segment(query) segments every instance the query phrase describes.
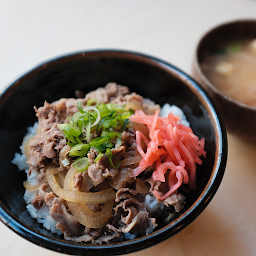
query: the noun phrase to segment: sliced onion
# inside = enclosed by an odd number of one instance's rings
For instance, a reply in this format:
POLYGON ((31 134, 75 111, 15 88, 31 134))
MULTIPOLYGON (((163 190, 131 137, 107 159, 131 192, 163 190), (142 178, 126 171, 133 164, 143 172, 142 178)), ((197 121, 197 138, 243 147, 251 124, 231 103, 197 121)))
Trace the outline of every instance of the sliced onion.
POLYGON ((120 168, 135 164, 139 163, 141 161, 142 157, 140 156, 133 156, 135 157, 130 157, 123 160, 121 160, 121 163, 120 168))
POLYGON ((59 171, 58 176, 58 181, 60 182, 58 182, 61 188, 62 187, 63 188, 64 187, 64 183, 66 172, 64 171, 59 171))
POLYGON ((87 227, 92 228, 100 228, 104 227, 107 223, 111 215, 112 215, 113 201, 106 202, 103 208, 100 212, 94 212, 92 211, 85 205, 80 204, 72 202, 67 202, 68 205, 71 212, 77 220, 78 222, 87 227))
POLYGON ((46 182, 46 178, 44 178, 44 179, 36 184, 32 184, 27 180, 23 182, 23 186, 24 186, 26 190, 30 191, 34 191, 40 188, 41 185, 46 182))
MULTIPOLYGON (((56 181, 54 174, 55 167, 48 167, 46 171, 46 177, 50 187, 55 194, 61 198, 65 199, 63 200, 74 202, 86 204, 98 204, 107 202, 115 199, 115 192, 110 188, 106 190, 98 192, 88 192, 72 191, 68 191, 61 188, 60 187, 56 181)), ((65 185, 65 180, 64 182, 64 187, 65 185)))
POLYGON ((63 165, 65 168, 68 165, 69 165, 69 161, 66 157, 69 152, 71 149, 72 148, 68 145, 66 145, 60 150, 59 157, 59 163, 63 165), (68 164, 67 163, 68 160, 68 164))
POLYGON ((68 191, 72 190, 73 186, 73 177, 79 172, 73 167, 71 167, 67 173, 64 180, 64 183, 63 188, 66 190, 70 190, 68 191))
MULTIPOLYGON (((113 204, 113 200, 106 202, 101 211, 97 212, 92 211, 84 204, 77 203, 71 202, 67 202, 69 208, 74 217, 76 218, 79 223, 87 227, 92 228, 100 228, 106 225, 112 213, 113 204)), ((73 177, 78 173, 75 169, 71 167, 67 174, 65 178, 64 185, 64 189, 68 190, 72 190, 73 184, 73 177)))

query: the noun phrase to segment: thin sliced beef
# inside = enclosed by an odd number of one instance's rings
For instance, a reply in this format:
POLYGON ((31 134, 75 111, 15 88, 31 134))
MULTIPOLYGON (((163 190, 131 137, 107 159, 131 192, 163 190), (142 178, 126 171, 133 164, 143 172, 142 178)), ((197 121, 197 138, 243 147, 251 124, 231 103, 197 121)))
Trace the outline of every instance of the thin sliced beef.
POLYGON ((177 193, 175 193, 173 194, 168 197, 163 201, 164 205, 168 206, 173 205, 176 212, 180 212, 184 207, 185 200, 185 196, 181 195, 183 194, 177 193))
POLYGON ((62 199, 57 197, 51 192, 52 193, 48 193, 45 197, 45 201, 46 203, 49 207, 49 212, 52 217, 57 221, 56 228, 60 230, 64 235, 66 237, 75 236, 80 235, 83 230, 83 226, 79 223, 77 221, 75 217, 69 213, 65 204, 63 200, 62 199))
POLYGON ((132 220, 132 222, 128 225, 126 227, 122 228, 122 231, 125 233, 129 232, 137 234, 148 234, 150 233, 158 226, 155 218, 149 218, 149 213, 146 211, 140 211, 132 220))
POLYGON ((127 233, 129 232, 137 234, 143 234, 148 233, 154 229, 157 226, 155 218, 151 218, 149 217, 149 213, 145 204, 140 202, 135 198, 129 198, 120 202, 115 208, 115 216, 111 225, 115 226, 116 223, 118 223, 116 218, 120 217, 119 224, 121 221, 121 225, 119 228, 122 232, 127 233))
POLYGON ((97 244, 108 243, 116 238, 118 238, 120 235, 120 230, 118 233, 112 230, 115 228, 109 227, 109 229, 107 224, 107 229, 103 231, 102 229, 99 229, 85 228, 83 233, 81 236, 77 237, 66 237, 66 239, 71 240, 77 242, 90 242, 95 245, 97 244))
POLYGON ((95 148, 92 147, 92 149, 91 147, 87 155, 89 164, 91 165, 95 163, 95 158, 97 157, 98 153, 95 148))
POLYGON ((135 102, 142 106, 143 104, 143 97, 135 93, 131 93, 133 94, 124 95, 126 96, 121 96, 121 95, 117 97, 112 102, 117 104, 121 106, 122 106, 127 103, 130 102, 135 102))
POLYGON ((115 177, 117 175, 118 171, 118 169, 111 168, 107 168, 104 166, 103 165, 99 166, 97 165, 98 163, 97 161, 97 164, 92 164, 94 165, 89 166, 88 171, 88 175, 92 180, 95 184, 98 184, 102 182, 105 178, 110 177, 115 177))
POLYGON ((86 102, 91 99, 95 99, 102 103, 108 103, 112 101, 112 99, 113 99, 119 96, 123 96, 130 93, 128 88, 124 86, 118 85, 115 83, 109 83, 103 88, 104 87, 99 88, 96 90, 89 93, 85 96, 85 100, 86 102))
POLYGON ((126 187, 119 189, 116 193, 116 197, 115 201, 118 202, 122 201, 122 200, 131 198, 135 198, 135 197, 138 193, 137 191, 129 188, 124 188, 126 187))
POLYGON ((30 140, 29 145, 30 154, 29 155, 29 161, 30 169, 33 170, 38 170, 46 166, 49 159, 54 164, 59 165, 59 161, 58 156, 59 152, 66 144, 66 140, 63 135, 62 131, 59 130, 56 124, 53 124, 50 129, 35 136, 30 140))
POLYGON ((45 183, 41 185, 37 194, 31 201, 31 203, 34 207, 35 209, 40 210, 41 208, 45 203, 45 197, 47 192, 46 191, 47 188, 49 187, 47 183, 45 183))

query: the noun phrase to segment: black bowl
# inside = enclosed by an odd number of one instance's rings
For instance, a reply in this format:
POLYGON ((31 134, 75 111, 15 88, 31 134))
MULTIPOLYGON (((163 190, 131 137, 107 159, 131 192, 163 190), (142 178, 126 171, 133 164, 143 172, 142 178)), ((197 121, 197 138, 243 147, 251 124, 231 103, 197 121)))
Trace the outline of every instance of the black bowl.
POLYGON ((101 51, 90 51, 71 54, 48 61, 38 66, 20 77, 5 89, 0 98, 0 153, 1 157, 0 174, 0 217, 3 223, 21 236, 34 243, 52 250, 69 254, 82 255, 97 255, 101 253, 105 255, 124 254, 140 250, 156 244, 174 235, 194 220, 204 209, 213 197, 219 186, 225 170, 227 155, 227 141, 225 129, 211 100, 202 87, 187 75, 175 67, 165 62, 155 58, 131 52, 107 50, 101 51), (63 97, 74 97, 75 90, 80 90, 86 93, 99 87, 104 86, 109 82, 116 82, 129 87, 133 91, 162 105, 167 102, 178 106, 183 110, 195 134, 206 139, 205 147, 207 155, 202 164, 197 170, 197 188, 187 196, 184 210, 168 225, 161 223, 153 233, 130 241, 99 245, 82 244, 64 240, 62 236, 55 235, 45 229, 32 218, 26 210, 23 199, 24 189, 22 182, 26 177, 24 173, 19 171, 11 162, 15 153, 19 151, 19 146, 28 126, 32 125, 36 120, 33 106, 42 106, 45 100, 51 102, 63 97))

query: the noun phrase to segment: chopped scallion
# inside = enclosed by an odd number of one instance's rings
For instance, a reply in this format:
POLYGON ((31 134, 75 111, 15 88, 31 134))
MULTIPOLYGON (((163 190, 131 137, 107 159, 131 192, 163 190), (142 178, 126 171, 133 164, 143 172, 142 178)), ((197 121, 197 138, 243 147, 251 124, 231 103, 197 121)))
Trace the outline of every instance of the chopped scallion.
POLYGON ((99 153, 97 157, 95 159, 95 163, 97 163, 100 158, 104 155, 103 153, 99 153))
POLYGON ((99 101, 96 99, 90 99, 87 101, 87 105, 90 106, 98 107, 97 106, 99 105, 99 101))
POLYGON ((65 131, 69 134, 76 137, 80 135, 81 133, 81 132, 78 128, 74 127, 67 123, 63 124, 57 124, 58 128, 61 130, 65 131))
POLYGON ((87 158, 85 157, 81 157, 83 158, 78 158, 72 165, 77 171, 82 172, 86 171, 89 167, 89 163, 87 158))
POLYGON ((75 157, 81 157, 86 156, 88 152, 90 147, 89 144, 85 144, 81 143, 83 144, 78 144, 72 147, 69 153, 70 156, 75 157))
POLYGON ((82 107, 81 101, 79 101, 78 100, 77 105, 79 112, 83 114, 84 112, 85 114, 85 112, 82 107))

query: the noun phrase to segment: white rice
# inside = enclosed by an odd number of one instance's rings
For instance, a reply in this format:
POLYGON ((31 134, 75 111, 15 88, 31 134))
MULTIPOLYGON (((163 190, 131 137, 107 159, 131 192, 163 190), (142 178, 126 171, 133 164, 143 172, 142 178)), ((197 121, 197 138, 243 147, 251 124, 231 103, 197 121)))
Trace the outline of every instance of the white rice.
POLYGON ((190 126, 190 123, 188 122, 184 113, 181 109, 174 105, 169 105, 171 104, 167 103, 166 104, 165 103, 161 109, 160 114, 160 116, 167 117, 169 113, 173 113, 172 114, 180 117, 180 120, 182 124, 188 127, 190 126))
MULTIPOLYGON (((61 231, 55 228, 57 222, 49 215, 49 209, 47 205, 43 205, 39 210, 35 209, 31 203, 30 203, 33 198, 38 194, 38 190, 34 191, 30 191, 26 190, 24 194, 23 198, 27 205, 26 207, 28 211, 32 218, 36 219, 39 223, 43 224, 43 227, 49 230, 53 233, 61 234, 61 231)), ((32 172, 28 175, 29 166, 26 162, 23 145, 20 146, 21 153, 15 153, 14 159, 11 162, 17 166, 19 170, 24 170, 27 174, 27 178, 30 183, 34 185, 37 184, 37 178, 38 174, 36 172, 32 172)), ((172 106, 167 103, 162 108, 160 112, 160 116, 167 117, 170 112, 175 115, 180 117, 181 123, 187 126, 191 126, 187 120, 186 117, 181 109, 176 106, 172 106)), ((146 195, 144 203, 146 204, 150 213, 152 213, 163 209, 164 205, 158 202, 154 196, 150 195, 146 195)), ((29 139, 36 134, 36 129, 38 124, 37 121, 35 124, 27 129, 28 131, 23 140, 23 142, 28 139, 29 139)), ((124 233, 124 237, 129 240, 136 238, 135 234, 128 233, 124 233)))

